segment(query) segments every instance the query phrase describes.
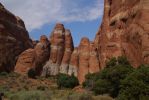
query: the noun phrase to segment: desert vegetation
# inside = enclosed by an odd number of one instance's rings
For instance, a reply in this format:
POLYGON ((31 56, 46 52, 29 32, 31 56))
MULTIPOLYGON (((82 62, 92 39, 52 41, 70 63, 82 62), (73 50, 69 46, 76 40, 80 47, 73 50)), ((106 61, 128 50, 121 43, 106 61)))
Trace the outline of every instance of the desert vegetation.
POLYGON ((149 65, 141 65, 138 69, 134 69, 126 58, 126 57, 121 56, 123 57, 113 58, 108 62, 107 63, 105 69, 97 73, 90 74, 86 75, 86 80, 83 84, 84 88, 88 89, 94 92, 96 96, 97 95, 100 95, 107 94, 114 98, 115 98, 118 100, 148 100, 149 98, 149 65))

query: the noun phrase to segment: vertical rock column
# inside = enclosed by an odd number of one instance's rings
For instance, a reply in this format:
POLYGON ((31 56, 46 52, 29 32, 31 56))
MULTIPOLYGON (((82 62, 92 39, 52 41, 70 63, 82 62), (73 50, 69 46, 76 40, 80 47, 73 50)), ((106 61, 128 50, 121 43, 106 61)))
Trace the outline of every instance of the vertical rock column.
POLYGON ((64 54, 65 46, 65 32, 64 25, 59 23, 57 24, 56 25, 53 32, 52 33, 50 37, 51 48, 50 53, 50 58, 48 62, 46 64, 43 69, 42 76, 52 75, 56 75, 60 72, 59 71, 62 59, 64 54))
POLYGON ((43 34, 40 38, 40 42, 38 43, 37 44, 34 49, 35 49, 36 55, 35 64, 35 68, 37 75, 40 75, 42 71, 44 64, 45 66, 46 61, 48 61, 50 54, 50 44, 48 38, 44 35, 43 34))
POLYGON ((70 75, 75 74, 73 75, 77 77, 78 75, 78 73, 79 61, 78 48, 74 48, 74 50, 71 56, 70 63, 69 64, 68 75, 70 75))
POLYGON ((78 78, 81 85, 83 83, 85 79, 85 75, 88 74, 89 70, 89 58, 90 54, 89 56, 90 49, 89 51, 90 46, 90 42, 88 38, 85 37, 81 39, 81 42, 79 46, 79 65, 78 74, 78 78))
POLYGON ((68 72, 69 64, 72 52, 74 48, 73 46, 73 42, 70 30, 65 30, 65 49, 64 54, 60 68, 60 73, 62 73, 67 74, 68 72))
POLYGON ((89 65, 89 73, 92 73, 99 72, 100 68, 100 64, 99 66, 100 62, 99 64, 98 53, 97 48, 95 48, 95 46, 93 42, 91 42, 90 45, 90 52, 89 65))

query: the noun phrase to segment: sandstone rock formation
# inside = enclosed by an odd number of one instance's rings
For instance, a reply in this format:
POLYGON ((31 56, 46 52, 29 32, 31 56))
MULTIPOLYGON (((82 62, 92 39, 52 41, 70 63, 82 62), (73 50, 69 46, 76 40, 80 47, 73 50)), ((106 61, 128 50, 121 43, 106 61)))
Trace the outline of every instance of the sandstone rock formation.
MULTIPOLYGON (((46 36, 41 36, 40 42, 33 41, 34 49, 29 49, 25 51, 20 55, 16 65, 15 71, 22 73, 26 73, 30 68, 34 68, 39 76, 42 72, 42 76, 52 75, 56 75, 59 73, 63 73, 71 75, 74 74, 79 79, 80 85, 85 79, 85 75, 89 73, 94 73, 104 68, 106 62, 112 57, 117 57, 122 55, 126 56, 131 63, 136 68, 141 64, 149 64, 149 17, 148 19, 149 13, 149 0, 105 0, 104 9, 104 14, 102 23, 100 28, 96 35, 95 39, 92 43, 88 38, 82 38, 79 46, 74 49, 73 42, 70 30, 65 29, 63 24, 57 23, 54 29, 50 36, 50 40, 47 39, 46 36)), ((1 56, 0 63, 0 71, 4 70, 8 71, 12 70, 18 55, 24 50, 31 46, 31 42, 28 35, 23 22, 20 18, 15 16, 8 11, 0 4, 0 58, 1 56)))
POLYGON ((79 61, 79 54, 77 46, 76 49, 75 47, 71 56, 70 63, 69 64, 68 75, 70 75, 75 74, 73 75, 77 77, 78 75, 79 61))
POLYGON ((89 73, 93 73, 98 72, 100 71, 100 67, 99 56, 97 48, 96 48, 94 43, 92 42, 90 42, 90 51, 89 55, 90 53, 89 62, 89 73))
POLYGON ((41 75, 44 64, 45 66, 46 60, 47 62, 50 56, 50 44, 48 38, 44 35, 43 34, 40 38, 39 44, 38 42, 37 44, 34 49, 35 49, 36 56, 35 63, 35 68, 37 75, 41 75))
POLYGON ((21 54, 18 59, 15 67, 15 72, 22 74, 26 74, 28 71, 28 70, 32 68, 35 69, 37 75, 40 75, 42 71, 42 69, 44 65, 49 58, 50 52, 50 44, 48 38, 44 35, 43 34, 40 38, 39 44, 38 42, 34 49, 28 49, 22 53, 21 54))
POLYGON ((60 73, 64 73, 67 74, 68 72, 69 64, 71 57, 72 52, 74 48, 73 43, 73 42, 70 30, 65 30, 65 48, 63 57, 60 68, 60 73))
POLYGON ((5 71, 9 72, 12 71, 13 71, 15 64, 19 54, 26 49, 30 47, 32 47, 32 43, 29 37, 28 33, 26 29, 23 21, 18 17, 17 17, 7 10, 6 10, 2 4, 0 4, 0 72, 5 71))
POLYGON ((73 43, 70 31, 65 29, 63 24, 57 23, 52 33, 51 34, 50 38, 51 48, 49 61, 47 63, 44 67, 43 71, 42 76, 51 75, 56 75, 60 72, 63 73, 67 73, 68 71, 68 67, 72 51, 73 51, 73 43))
POLYGON ((92 41, 91 43, 88 38, 84 37, 85 38, 82 38, 80 43, 78 53, 79 51, 79 58, 78 73, 78 78, 81 85, 85 80, 85 75, 89 73, 94 73, 99 71, 100 69, 100 64, 99 66, 100 62, 99 64, 98 53, 97 49, 92 41))
POLYGON ((105 62, 110 58, 114 56, 115 57, 123 55, 125 55, 129 60, 133 66, 137 67, 141 64, 149 64, 149 17, 148 19, 149 13, 149 1, 147 0, 105 0, 104 11, 103 21, 101 26, 97 34, 94 42, 98 49, 99 55, 100 53, 99 59, 102 67, 106 66, 105 65, 105 62))
POLYGON ((90 42, 88 38, 82 38, 79 46, 79 65, 78 74, 78 78, 81 84, 85 79, 85 75, 89 73, 89 60, 90 54, 89 56, 90 52, 90 42))
POLYGON ((34 49, 28 49, 26 50, 22 53, 20 54, 16 64, 15 69, 14 71, 21 74, 26 74, 27 73, 29 69, 34 68, 35 64, 36 54, 34 49))
POLYGON ((22 53, 21 54, 18 59, 15 67, 15 72, 22 74, 26 74, 28 71, 28 70, 32 68, 35 69, 37 75, 40 75, 42 71, 42 69, 44 65, 49 58, 50 52, 50 45, 48 39, 45 35, 42 35, 40 38, 39 44, 38 42, 34 49, 28 49, 22 53))

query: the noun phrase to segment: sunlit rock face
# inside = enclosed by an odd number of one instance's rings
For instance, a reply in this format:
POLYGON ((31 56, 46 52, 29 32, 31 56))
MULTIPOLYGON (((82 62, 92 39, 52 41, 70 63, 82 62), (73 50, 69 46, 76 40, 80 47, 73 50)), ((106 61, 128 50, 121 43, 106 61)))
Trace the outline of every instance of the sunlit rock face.
POLYGON ((89 57, 90 57, 89 53, 90 43, 89 39, 85 37, 86 38, 82 38, 79 46, 79 65, 78 74, 78 78, 81 84, 85 79, 85 75, 88 74, 89 70, 89 57))
POLYGON ((59 72, 67 74, 68 72, 69 63, 72 51, 73 51, 73 42, 70 30, 65 29, 63 24, 57 23, 52 33, 51 34, 50 39, 51 47, 50 56, 49 60, 44 67, 42 75, 44 76, 49 75, 57 75, 59 72))
POLYGON ((111 58, 111 57, 115 57, 123 55, 125 55, 129 60, 134 67, 138 67, 141 64, 149 64, 149 17, 148 19, 149 13, 149 1, 147 0, 105 0, 104 12, 103 21, 101 26, 97 34, 94 42, 97 48, 100 55, 99 58, 101 67, 103 68, 105 66, 105 62, 111 58))
POLYGON ((68 73, 70 58, 71 60, 71 55, 73 51, 74 48, 73 43, 73 42, 70 30, 65 30, 65 48, 63 57, 60 68, 60 73, 64 73, 67 74, 68 73))
POLYGON ((77 77, 78 75, 79 61, 79 54, 78 49, 79 48, 75 47, 72 53, 69 65, 68 74, 69 75, 75 74, 73 75, 77 77))
POLYGON ((26 29, 23 21, 18 17, 17 17, 10 12, 6 9, 4 7, 1 3, 0 5, 0 72, 5 71, 9 72, 14 70, 14 67, 19 54, 23 51, 27 49, 28 48, 32 47, 32 43, 29 37, 28 33, 26 29))
POLYGON ((28 49, 21 53, 18 58, 15 68, 15 72, 22 74, 26 74, 31 68, 35 69, 37 75, 41 75, 41 74, 43 67, 48 59, 49 59, 50 53, 50 44, 47 37, 44 35, 43 35, 40 37, 40 41, 38 42, 34 48, 35 49, 28 49))
POLYGON ((81 85, 85 80, 85 75, 87 75, 89 73, 94 73, 100 71, 100 65, 98 57, 99 56, 98 53, 97 49, 92 41, 91 43, 88 38, 84 37, 83 39, 82 37, 80 44, 78 48, 78 55, 79 59, 78 70, 78 78, 81 85))
POLYGON ((95 46, 96 45, 92 42, 90 42, 90 51, 89 56, 90 54, 89 61, 89 73, 93 73, 98 72, 100 71, 100 67, 99 56, 97 49, 95 46))
POLYGON ((35 67, 35 64, 36 54, 34 49, 28 49, 26 50, 20 54, 16 63, 15 70, 14 71, 20 74, 24 74, 23 75, 27 74, 27 73, 30 69, 35 67))

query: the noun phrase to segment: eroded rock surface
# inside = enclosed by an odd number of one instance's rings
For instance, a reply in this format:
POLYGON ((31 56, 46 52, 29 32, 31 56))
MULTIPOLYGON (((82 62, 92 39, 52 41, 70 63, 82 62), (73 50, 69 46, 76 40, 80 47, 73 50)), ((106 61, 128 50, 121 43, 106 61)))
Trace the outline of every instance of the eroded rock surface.
POLYGON ((49 59, 50 53, 50 44, 47 37, 44 35, 43 34, 40 38, 40 39, 39 43, 37 43, 34 49, 28 49, 22 53, 21 54, 18 59, 15 67, 15 72, 22 74, 26 74, 29 70, 30 69, 32 68, 35 69, 37 75, 41 75, 41 74, 43 67, 48 59, 49 59))
POLYGON ((51 47, 50 56, 49 60, 44 67, 43 71, 42 76, 51 75, 57 75, 59 72, 67 74, 68 72, 68 67, 72 51, 73 51, 73 42, 70 30, 65 29, 63 24, 57 23, 52 33, 51 34, 50 39, 51 47))
POLYGON ((149 23, 149 17, 148 19, 149 13, 149 1, 147 0, 105 0, 104 11, 103 21, 101 26, 97 34, 96 33, 95 44, 96 45, 100 54, 99 58, 101 63, 101 66, 104 67, 107 60, 112 57, 116 57, 118 56, 125 55, 129 60, 133 66, 137 67, 141 64, 149 64, 149 23))
POLYGON ((32 43, 29 37, 28 33, 26 29, 23 21, 18 17, 17 17, 10 12, 6 9, 4 7, 1 3, 0 5, 0 72, 5 71, 9 72, 14 70, 14 67, 19 54, 28 48, 32 47, 32 43))

